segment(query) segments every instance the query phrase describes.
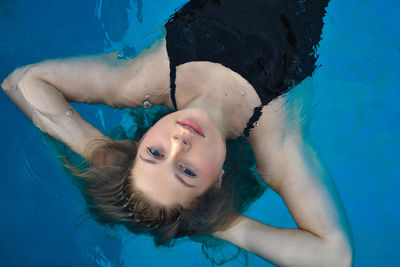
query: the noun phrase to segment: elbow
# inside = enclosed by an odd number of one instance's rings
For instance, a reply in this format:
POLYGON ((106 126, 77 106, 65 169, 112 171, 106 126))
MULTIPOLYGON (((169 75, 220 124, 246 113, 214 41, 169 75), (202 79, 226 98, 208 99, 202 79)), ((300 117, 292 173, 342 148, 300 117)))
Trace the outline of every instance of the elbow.
POLYGON ((332 255, 330 266, 341 267, 349 267, 353 266, 354 249, 353 246, 352 242, 349 240, 342 241, 337 243, 332 247, 331 248, 331 257, 332 255))
POLYGON ((337 263, 333 265, 335 266, 342 267, 349 267, 353 266, 353 251, 351 250, 341 253, 339 256, 336 262, 337 263))
POLYGON ((17 88, 19 80, 17 76, 20 76, 20 69, 16 69, 10 74, 6 78, 1 84, 3 91, 7 93, 7 92, 12 91, 12 90, 17 88))
POLYGON ((11 84, 9 76, 1 83, 1 87, 5 93, 6 92, 7 92, 11 90, 12 88, 12 84, 11 84))
POLYGON ((20 82, 25 78, 27 73, 30 73, 33 66, 36 66, 33 64, 29 65, 15 69, 1 84, 1 86, 4 92, 9 92, 18 88, 20 82))
POLYGON ((348 244, 348 246, 345 252, 344 253, 343 257, 342 257, 344 262, 343 263, 344 265, 342 266, 353 266, 354 252, 354 248, 352 244, 348 244))
POLYGON ((346 235, 343 242, 342 249, 341 257, 343 262, 342 263, 343 265, 341 266, 353 266, 354 256, 354 241, 352 237, 351 233, 350 233, 346 235))
POLYGON ((319 257, 318 258, 317 262, 310 265, 315 266, 338 267, 352 267, 353 265, 353 251, 349 249, 348 250, 344 249, 330 249, 323 254, 323 256, 319 257))

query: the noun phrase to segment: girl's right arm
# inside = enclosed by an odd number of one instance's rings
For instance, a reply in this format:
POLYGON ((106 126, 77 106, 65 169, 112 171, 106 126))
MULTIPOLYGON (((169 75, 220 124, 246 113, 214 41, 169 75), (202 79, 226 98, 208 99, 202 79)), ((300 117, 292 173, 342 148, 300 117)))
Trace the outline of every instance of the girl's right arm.
POLYGON ((1 85, 4 91, 10 98, 33 123, 44 132, 70 146, 73 151, 88 159, 96 143, 91 141, 107 139, 103 134, 81 118, 68 102, 101 103, 114 107, 135 107, 139 106, 147 94, 151 95, 153 104, 160 104, 167 99, 169 83, 169 64, 164 40, 155 44, 146 52, 142 53, 134 59, 128 60, 118 60, 116 53, 98 56, 64 59, 50 60, 16 69, 5 79, 1 85))

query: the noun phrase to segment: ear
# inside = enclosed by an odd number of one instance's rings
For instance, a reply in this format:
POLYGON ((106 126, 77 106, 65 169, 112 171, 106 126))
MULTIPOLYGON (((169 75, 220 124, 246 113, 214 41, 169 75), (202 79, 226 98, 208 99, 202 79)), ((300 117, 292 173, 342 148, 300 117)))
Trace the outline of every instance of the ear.
POLYGON ((220 172, 221 173, 219 173, 217 178, 215 182, 215 186, 218 188, 222 188, 221 187, 223 176, 225 172, 222 168, 220 172))

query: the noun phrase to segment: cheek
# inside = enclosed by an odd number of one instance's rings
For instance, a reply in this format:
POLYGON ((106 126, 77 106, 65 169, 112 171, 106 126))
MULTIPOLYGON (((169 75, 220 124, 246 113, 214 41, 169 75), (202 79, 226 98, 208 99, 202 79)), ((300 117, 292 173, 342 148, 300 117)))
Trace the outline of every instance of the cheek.
POLYGON ((215 177, 220 171, 224 162, 225 158, 225 147, 217 148, 213 147, 209 149, 208 149, 202 153, 201 154, 201 166, 204 174, 208 176, 215 177))

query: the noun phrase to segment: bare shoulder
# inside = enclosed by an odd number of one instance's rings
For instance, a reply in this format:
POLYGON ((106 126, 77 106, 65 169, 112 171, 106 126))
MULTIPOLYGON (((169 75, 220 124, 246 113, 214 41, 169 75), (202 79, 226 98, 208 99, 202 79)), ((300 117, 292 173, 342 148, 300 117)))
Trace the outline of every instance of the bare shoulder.
POLYGON ((154 43, 151 47, 142 51, 137 57, 128 61, 124 67, 122 76, 120 78, 125 82, 123 87, 119 91, 119 97, 118 101, 121 106, 134 107, 140 105, 145 98, 146 95, 150 95, 152 100, 153 104, 162 104, 170 106, 169 93, 170 82, 169 75, 169 60, 166 48, 166 42, 164 37, 154 43))
POLYGON ((313 99, 314 85, 313 77, 309 77, 288 92, 276 98, 263 107, 261 116, 256 127, 251 131, 250 142, 259 142, 266 139, 269 140, 274 139, 275 142, 279 141, 281 144, 289 136, 298 133, 300 133, 306 129, 311 121, 314 110, 312 103, 313 99))
POLYGON ((253 144, 267 139, 275 138, 275 139, 283 135, 286 129, 285 119, 287 118, 285 107, 286 96, 282 95, 272 101, 262 108, 261 115, 254 128, 251 129, 249 141, 253 144))

